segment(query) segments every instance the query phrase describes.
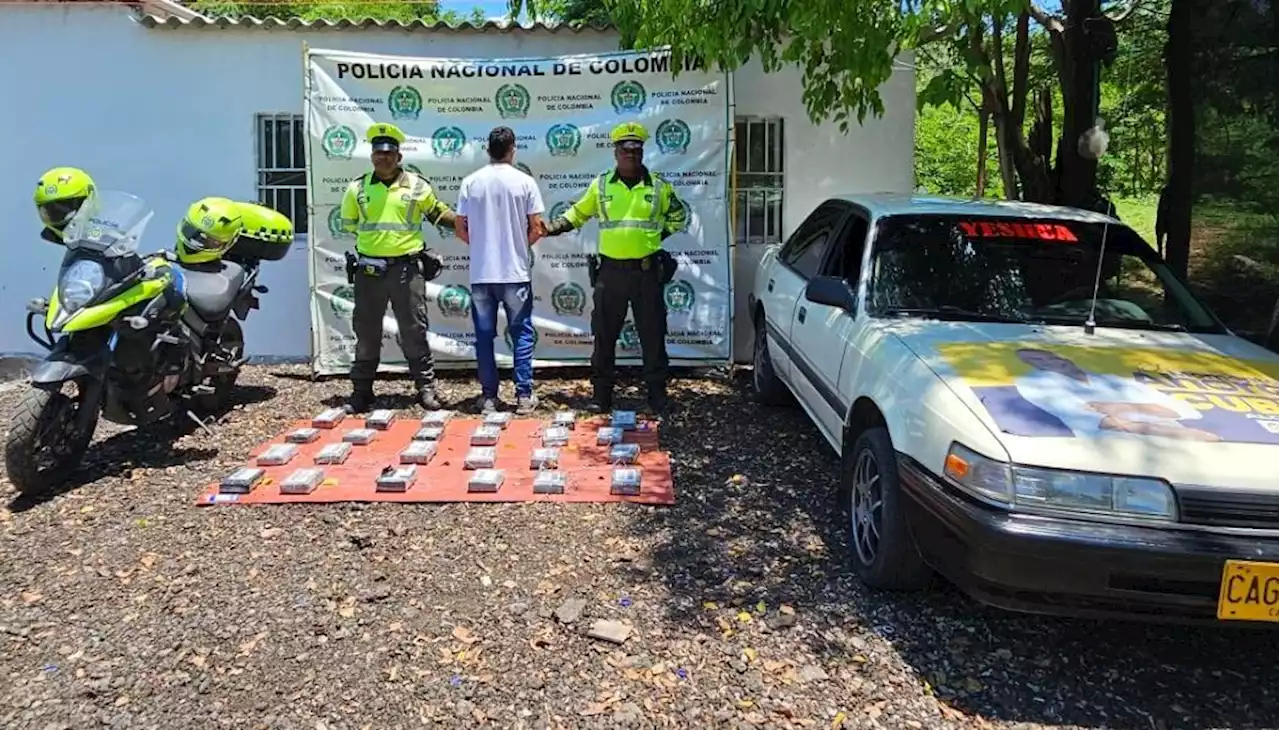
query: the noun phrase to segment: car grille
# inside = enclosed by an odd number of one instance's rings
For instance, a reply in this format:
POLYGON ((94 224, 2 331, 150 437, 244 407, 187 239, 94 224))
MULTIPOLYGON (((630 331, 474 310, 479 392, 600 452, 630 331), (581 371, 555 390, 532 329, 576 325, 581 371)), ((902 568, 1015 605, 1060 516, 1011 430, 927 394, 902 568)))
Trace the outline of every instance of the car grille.
POLYGON ((1233 492, 1210 488, 1180 485, 1177 489, 1180 506, 1181 522, 1208 526, 1265 529, 1276 530, 1280 521, 1280 495, 1269 494, 1233 492))

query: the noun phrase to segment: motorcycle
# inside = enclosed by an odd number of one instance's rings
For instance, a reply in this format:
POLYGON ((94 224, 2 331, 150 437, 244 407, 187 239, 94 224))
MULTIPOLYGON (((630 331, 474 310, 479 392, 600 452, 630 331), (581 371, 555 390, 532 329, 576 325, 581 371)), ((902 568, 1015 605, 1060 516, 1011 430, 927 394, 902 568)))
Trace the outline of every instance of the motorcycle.
MULTIPOLYGON (((7 475, 18 491, 28 495, 50 489, 65 480, 82 462, 100 417, 121 425, 146 426, 180 413, 207 429, 199 414, 215 413, 226 407, 246 356, 241 322, 260 304, 257 295, 269 291, 257 283, 260 260, 281 258, 288 246, 265 246, 263 240, 242 237, 222 259, 200 264, 182 264, 171 251, 139 257, 136 249, 153 213, 142 199, 121 191, 100 191, 83 205, 64 231, 65 254, 52 296, 28 303, 27 334, 49 352, 32 372, 30 386, 13 418, 5 447, 7 475), (44 338, 35 332, 36 318, 43 316, 44 338)), ((264 214, 283 219, 291 239, 293 227, 279 214, 264 208, 264 214)))

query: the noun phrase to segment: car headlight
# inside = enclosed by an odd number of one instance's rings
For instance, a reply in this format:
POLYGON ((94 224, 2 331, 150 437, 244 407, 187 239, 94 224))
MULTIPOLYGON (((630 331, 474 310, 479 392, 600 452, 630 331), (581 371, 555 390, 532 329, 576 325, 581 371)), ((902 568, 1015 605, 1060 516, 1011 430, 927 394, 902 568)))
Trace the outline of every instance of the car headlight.
POLYGON ((1162 480, 1097 473, 1085 473, 1014 465, 982 456, 959 444, 953 444, 945 461, 944 473, 954 484, 978 497, 998 503, 1015 511, 1053 511, 1173 522, 1177 520, 1177 506, 1172 488, 1162 480))
POLYGON ((60 308, 69 313, 78 310, 88 304, 105 286, 105 271, 100 263, 90 260, 81 260, 73 263, 64 271, 59 282, 58 295, 60 308))

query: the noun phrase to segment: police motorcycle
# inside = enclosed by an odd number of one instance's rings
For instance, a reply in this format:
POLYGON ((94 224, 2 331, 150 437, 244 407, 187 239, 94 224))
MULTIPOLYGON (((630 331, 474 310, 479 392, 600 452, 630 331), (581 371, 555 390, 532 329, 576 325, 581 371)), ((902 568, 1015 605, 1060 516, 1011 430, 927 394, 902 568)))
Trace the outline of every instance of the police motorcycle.
MULTIPOLYGON (((5 447, 6 475, 20 493, 34 494, 58 485, 76 469, 86 453, 100 417, 122 425, 145 426, 181 413, 207 428, 197 413, 212 413, 226 406, 245 358, 243 334, 239 322, 260 305, 256 295, 268 290, 257 283, 258 262, 282 258, 288 247, 274 242, 292 235, 292 225, 277 212, 223 199, 206 199, 192 206, 192 211, 209 202, 240 217, 233 229, 242 231, 243 212, 257 227, 251 232, 264 238, 231 237, 230 248, 212 254, 184 247, 181 234, 177 251, 139 256, 137 246, 154 213, 142 199, 128 193, 110 190, 93 192, 65 228, 62 242, 66 250, 52 296, 29 301, 26 327, 29 336, 49 352, 31 373, 31 385, 14 415, 5 447), (38 317, 43 317, 43 338, 34 331, 38 317)), ((178 230, 190 227, 190 212, 178 230)))

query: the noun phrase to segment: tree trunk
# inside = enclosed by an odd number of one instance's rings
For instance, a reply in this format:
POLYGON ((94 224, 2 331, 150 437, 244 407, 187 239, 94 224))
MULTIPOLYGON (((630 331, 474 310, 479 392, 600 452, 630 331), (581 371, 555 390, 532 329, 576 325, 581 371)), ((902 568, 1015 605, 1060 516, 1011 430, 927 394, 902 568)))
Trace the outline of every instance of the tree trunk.
POLYGON ((980 114, 980 132, 978 146, 978 159, 976 197, 981 198, 985 197, 988 140, 989 116, 985 107, 980 114))
POLYGON ((1020 200, 1027 199, 1020 193, 1019 176, 1015 162, 1018 146, 1018 130, 1011 120, 1007 111, 996 110, 992 115, 992 121, 995 131, 997 142, 998 161, 1004 191, 1004 198, 1011 200, 1020 200))
POLYGON ((1167 41, 1164 51, 1167 77, 1169 138, 1166 193, 1164 204, 1166 213, 1164 227, 1167 232, 1165 251, 1166 260, 1173 270, 1184 277, 1188 272, 1191 237, 1191 216, 1194 199, 1193 171, 1195 159, 1195 123, 1192 78, 1191 26, 1195 16, 1195 0, 1172 0, 1167 29, 1167 41))
POLYGON ((1055 170, 1050 163, 1053 146, 1053 112, 1051 91, 1047 88, 1037 90, 1033 98, 1033 121, 1029 135, 1019 149, 1018 159, 1018 173, 1023 189, 1023 200, 1032 202, 1055 203, 1055 170))
POLYGON ((1080 154, 1079 145, 1082 135, 1094 126, 1099 94, 1099 62, 1094 58, 1085 29, 1085 20, 1100 15, 1100 0, 1066 0, 1063 7, 1066 12, 1065 29, 1062 34, 1063 52, 1063 129, 1059 144, 1056 202, 1064 205, 1093 208, 1098 162, 1080 154))

